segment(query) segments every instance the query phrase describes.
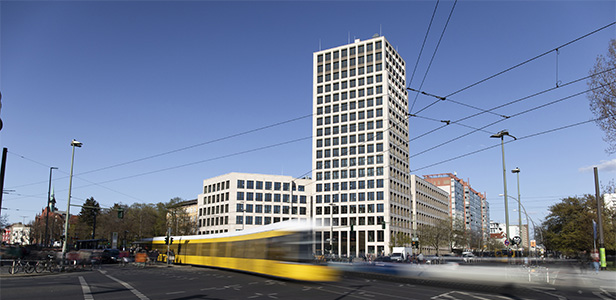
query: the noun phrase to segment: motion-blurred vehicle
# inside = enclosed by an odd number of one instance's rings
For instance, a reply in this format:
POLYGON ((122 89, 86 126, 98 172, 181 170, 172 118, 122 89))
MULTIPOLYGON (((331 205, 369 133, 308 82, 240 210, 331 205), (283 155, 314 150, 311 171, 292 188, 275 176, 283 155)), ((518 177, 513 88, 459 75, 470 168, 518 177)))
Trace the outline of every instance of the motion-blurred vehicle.
POLYGON ((207 235, 173 236, 172 242, 169 246, 165 242, 166 237, 157 237, 142 240, 139 246, 143 249, 157 250, 164 262, 167 258, 168 249, 174 253, 174 263, 229 269, 263 275, 303 281, 334 281, 338 279, 338 271, 323 264, 316 263, 313 253, 313 228, 309 223, 293 221, 285 221, 241 231, 207 235))

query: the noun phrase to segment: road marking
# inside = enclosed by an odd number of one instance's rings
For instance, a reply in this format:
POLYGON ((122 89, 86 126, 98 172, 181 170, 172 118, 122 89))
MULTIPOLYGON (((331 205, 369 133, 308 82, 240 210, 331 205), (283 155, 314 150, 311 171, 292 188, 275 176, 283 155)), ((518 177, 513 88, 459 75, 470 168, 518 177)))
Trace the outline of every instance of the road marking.
POLYGON ((91 291, 87 283, 83 277, 81 276, 78 277, 81 285, 84 296, 84 300, 92 300, 94 299, 91 293, 91 291))
POLYGON ((165 293, 168 295, 179 294, 185 293, 185 291, 178 291, 176 292, 169 292, 165 293))
POLYGON ((99 271, 107 277, 119 283, 129 290, 140 299, 143 300, 150 300, 149 298, 134 288, 129 284, 125 282, 110 275, 107 275, 105 271, 99 271))

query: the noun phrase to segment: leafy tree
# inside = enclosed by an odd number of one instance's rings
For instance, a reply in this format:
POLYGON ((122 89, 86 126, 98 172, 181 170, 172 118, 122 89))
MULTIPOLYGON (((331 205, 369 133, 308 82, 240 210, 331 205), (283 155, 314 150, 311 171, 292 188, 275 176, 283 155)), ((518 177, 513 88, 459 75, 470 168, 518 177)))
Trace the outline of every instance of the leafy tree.
POLYGON ((82 226, 76 226, 79 231, 75 230, 81 234, 77 235, 82 239, 95 238, 94 234, 96 230, 96 218, 101 214, 101 210, 100 205, 93 197, 89 197, 84 203, 79 214, 79 224, 82 226))
POLYGON ((8 222, 8 215, 5 214, 0 216, 0 228, 5 228, 9 225, 8 222))
POLYGON ((596 60, 595 66, 591 69, 590 73, 594 75, 588 80, 588 87, 593 90, 588 93, 590 104, 590 109, 597 119, 596 123, 605 133, 604 141, 608 142, 608 147, 605 152, 612 153, 616 153, 616 39, 611 39, 607 56, 599 55, 596 60))
MULTIPOLYGON (((547 249, 561 252, 567 255, 574 255, 580 252, 585 251, 590 252, 593 247, 593 220, 597 221, 597 207, 596 198, 591 195, 586 195, 582 197, 569 197, 561 200, 561 202, 551 206, 549 209, 550 213, 542 224, 543 242, 547 249)), ((602 208, 603 213, 602 218, 606 248, 610 249, 614 249, 614 212, 602 208)))
POLYGON ((397 247, 410 246, 411 244, 411 238, 408 233, 400 232, 396 232, 396 233, 392 235, 392 238, 390 242, 390 247, 397 247))
POLYGON ((488 238, 486 245, 486 248, 490 251, 502 250, 505 246, 503 242, 501 240, 494 238, 490 238, 492 237, 488 238))
POLYGON ((188 213, 182 205, 181 205, 184 200, 178 197, 173 198, 165 205, 167 209, 167 226, 172 229, 172 233, 175 235, 187 235, 194 234, 197 227, 194 221, 190 217, 188 213))
POLYGON ((453 219, 451 230, 449 233, 449 238, 451 249, 456 248, 460 248, 464 249, 469 248, 470 240, 470 231, 467 232, 465 225, 464 220, 455 218, 457 219, 453 219))

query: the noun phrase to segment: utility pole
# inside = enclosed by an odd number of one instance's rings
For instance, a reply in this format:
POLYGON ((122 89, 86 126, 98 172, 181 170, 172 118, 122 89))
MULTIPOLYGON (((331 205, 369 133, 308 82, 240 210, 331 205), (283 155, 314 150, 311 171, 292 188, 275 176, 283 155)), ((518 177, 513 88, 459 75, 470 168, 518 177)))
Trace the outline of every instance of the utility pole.
POLYGON ((6 158, 8 149, 7 148, 3 148, 1 165, 0 170, 0 216, 1 214, 2 203, 2 199, 4 192, 4 183, 6 164, 6 158))
POLYGON ((597 167, 594 167, 595 190, 596 194, 597 208, 597 216, 599 232, 599 241, 600 263, 601 269, 604 270, 607 266, 605 251, 605 247, 602 222, 602 198, 600 194, 598 174, 598 170, 597 167))

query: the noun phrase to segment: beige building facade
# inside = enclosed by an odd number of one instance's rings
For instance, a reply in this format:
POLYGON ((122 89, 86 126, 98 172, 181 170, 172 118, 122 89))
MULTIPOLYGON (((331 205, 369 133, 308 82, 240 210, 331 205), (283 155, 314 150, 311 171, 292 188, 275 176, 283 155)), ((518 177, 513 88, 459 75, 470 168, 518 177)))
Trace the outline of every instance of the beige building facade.
POLYGON ((290 176, 242 173, 230 173, 204 180, 203 185, 203 193, 198 196, 198 234, 211 234, 236 231, 283 221, 290 219, 309 219, 311 214, 310 197, 312 190, 311 180, 307 178, 294 178, 290 176))
POLYGON ((316 233, 317 253, 331 254, 345 256, 358 256, 368 254, 389 254, 391 237, 400 232, 409 237, 411 233, 411 204, 409 184, 408 109, 408 97, 405 78, 406 63, 384 37, 377 36, 363 41, 357 39, 353 43, 313 53, 313 129, 312 162, 313 166, 315 222, 327 229, 316 233))

